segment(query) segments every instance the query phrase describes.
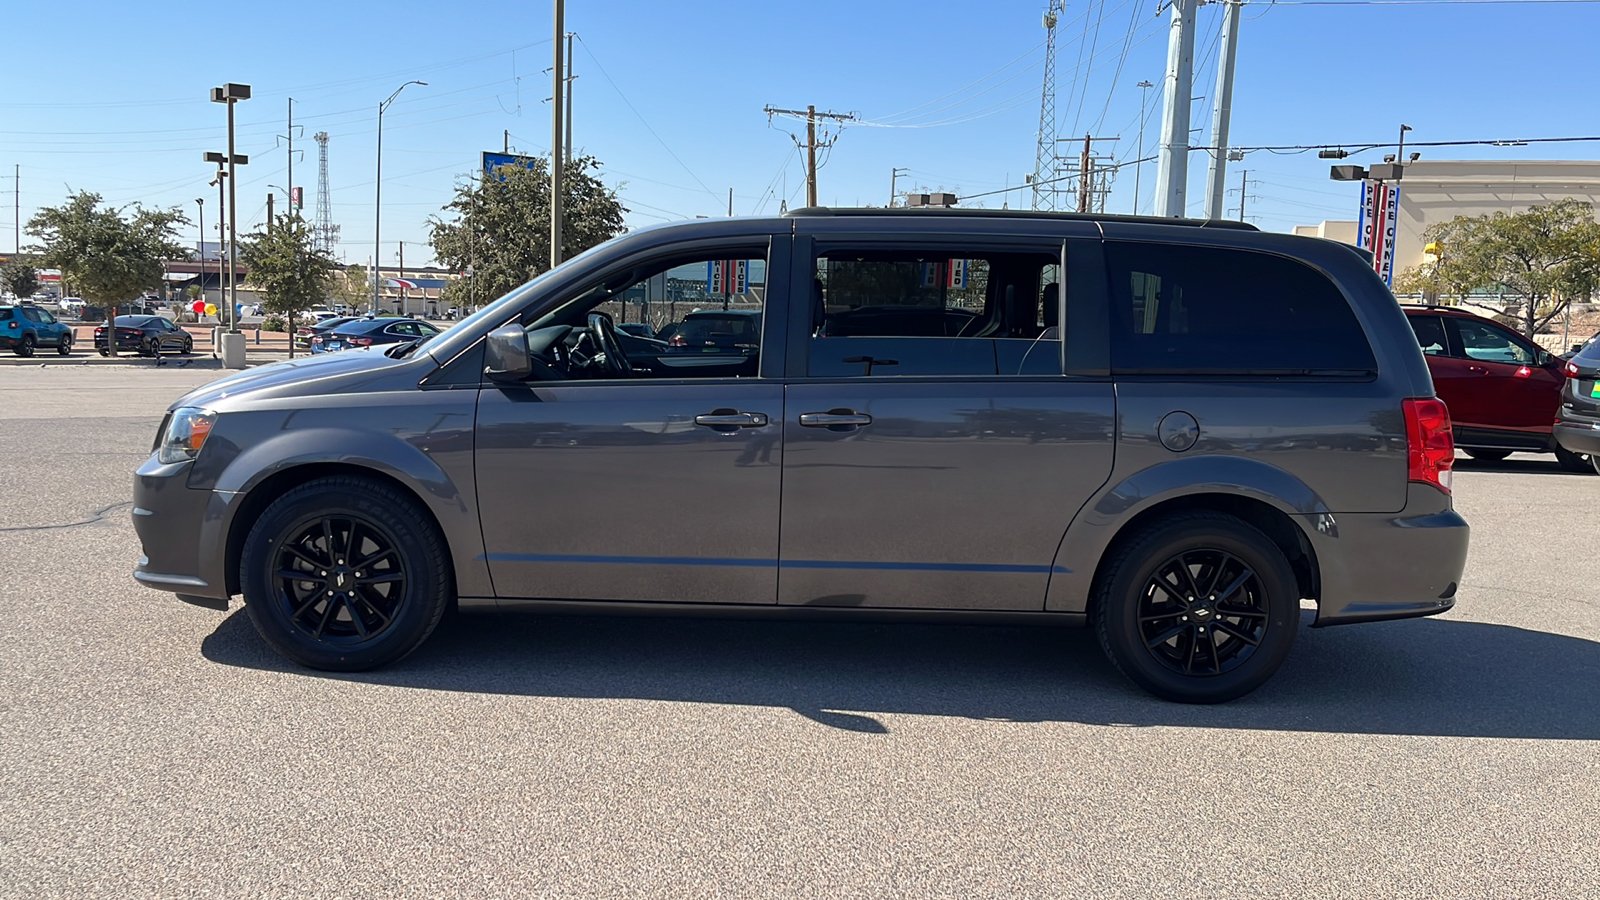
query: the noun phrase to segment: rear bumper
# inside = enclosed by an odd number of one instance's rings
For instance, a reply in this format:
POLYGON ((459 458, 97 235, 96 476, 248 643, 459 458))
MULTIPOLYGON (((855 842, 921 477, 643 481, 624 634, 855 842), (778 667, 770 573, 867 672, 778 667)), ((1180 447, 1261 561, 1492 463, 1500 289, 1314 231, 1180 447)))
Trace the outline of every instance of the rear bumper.
POLYGON ((1434 615, 1452 609, 1467 557, 1470 529, 1464 519, 1451 508, 1449 496, 1428 485, 1409 484, 1406 510, 1395 514, 1351 514, 1301 517, 1320 567, 1321 587, 1315 626, 1323 626, 1434 615))
POLYGON ((1600 419, 1591 419, 1584 417, 1571 417, 1562 419, 1556 423, 1553 430, 1556 440, 1560 446, 1571 452, 1587 454, 1600 454, 1600 419))

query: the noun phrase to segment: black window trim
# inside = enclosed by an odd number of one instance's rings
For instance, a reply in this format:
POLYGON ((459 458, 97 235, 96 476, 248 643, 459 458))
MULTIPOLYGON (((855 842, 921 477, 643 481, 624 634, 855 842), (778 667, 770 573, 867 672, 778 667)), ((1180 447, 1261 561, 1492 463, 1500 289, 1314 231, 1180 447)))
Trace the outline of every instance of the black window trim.
POLYGON ((1519 367, 1524 366, 1538 366, 1541 352, 1546 352, 1520 334, 1498 322, 1479 316, 1471 316, 1470 320, 1474 324, 1485 325, 1492 330, 1502 333, 1512 344, 1520 346, 1531 354, 1531 361, 1527 363, 1519 363, 1495 360, 1484 360, 1468 356, 1459 334, 1460 323, 1464 320, 1469 320, 1469 316, 1440 316, 1448 322, 1444 327, 1451 344, 1451 358, 1462 361, 1519 367))
POLYGON ((1095 272, 1104 273, 1104 265, 1093 256, 1099 253, 1099 238, 1076 234, 1044 233, 978 233, 942 232, 890 234, 847 231, 801 232, 795 236, 790 296, 805 299, 793 304, 788 331, 786 379, 793 382, 820 383, 891 381, 895 383, 924 382, 994 382, 997 378, 1023 381, 1104 380, 1110 375, 1108 366, 1095 366, 1096 358, 1108 360, 1104 283, 1096 284, 1095 272), (817 258, 832 249, 899 250, 950 247, 952 252, 992 249, 996 252, 1023 253, 1055 253, 1065 285, 1058 293, 1058 323, 1082 322, 1076 337, 1070 327, 1058 345, 1057 372, 1045 374, 998 373, 994 374, 859 376, 810 375, 808 371, 812 313, 809 303, 817 258), (1070 370, 1065 363, 1069 344, 1083 350, 1088 362, 1070 370), (1076 277, 1084 279, 1080 289, 1072 289, 1076 277))
MULTIPOLYGON (((644 378, 607 380, 609 384, 671 385, 675 384, 740 383, 781 378, 785 346, 781 325, 787 318, 788 284, 780 275, 790 268, 792 237, 787 233, 760 232, 752 234, 685 240, 645 247, 593 270, 580 281, 572 281, 530 298, 501 324, 526 323, 625 271, 664 260, 710 252, 721 252, 721 248, 754 250, 766 246, 767 289, 763 304, 763 326, 757 376, 715 376, 696 378, 644 378)), ((519 386, 491 380, 481 372, 484 342, 491 328, 418 381, 420 387, 440 389, 463 387, 506 389, 519 386)), ((564 385, 583 382, 526 381, 522 387, 564 385)))
MULTIPOLYGON (((1198 382, 1317 381, 1374 381, 1381 375, 1377 344, 1364 319, 1360 305, 1337 277, 1315 262, 1272 249, 1196 240, 1153 239, 1116 235, 1101 241, 1102 270, 1105 280, 1104 304, 1109 318, 1114 300, 1111 293, 1110 254, 1105 252, 1107 243, 1153 245, 1242 252, 1275 257, 1307 268, 1326 280, 1344 300, 1373 357, 1374 365, 1369 368, 1243 368, 1235 370, 1204 368, 1118 368, 1113 365, 1110 370, 1116 380, 1156 381, 1177 378, 1198 382)), ((1107 322, 1108 353, 1111 328, 1107 322)))

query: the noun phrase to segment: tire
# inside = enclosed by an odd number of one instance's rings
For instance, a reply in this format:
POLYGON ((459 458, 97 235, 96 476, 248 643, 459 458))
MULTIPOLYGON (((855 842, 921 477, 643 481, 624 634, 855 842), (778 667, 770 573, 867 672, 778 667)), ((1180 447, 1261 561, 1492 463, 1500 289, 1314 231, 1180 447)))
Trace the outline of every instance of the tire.
POLYGON ((110 357, 110 350, 107 348, 100 348, 98 352, 103 357, 110 357))
POLYGON ((192 354, 193 350, 193 342, 192 338, 186 338, 183 343, 181 351, 182 354, 187 355, 192 354))
POLYGON ((1586 474, 1592 471, 1600 471, 1594 466, 1593 455, 1573 452, 1558 446, 1554 452, 1558 463, 1562 469, 1568 472, 1586 474))
POLYGON ((1299 594, 1295 577, 1282 551, 1257 529, 1229 515, 1198 512, 1178 515, 1156 523, 1115 548, 1096 583, 1092 612, 1099 643, 1114 666, 1132 681, 1162 699, 1187 703, 1217 703, 1239 698, 1263 684, 1282 665, 1293 645, 1300 619, 1299 594), (1199 600, 1191 607, 1175 589, 1186 584, 1178 573, 1187 570, 1199 600), (1172 592, 1155 587, 1157 579, 1175 586, 1172 592), (1239 582, 1230 595, 1217 587, 1239 582))
POLYGON ((245 542, 240 562, 240 581, 248 616, 264 640, 282 656, 311 668, 336 671, 361 671, 394 662, 413 652, 433 632, 453 598, 453 572, 444 539, 419 501, 390 485, 354 476, 333 476, 308 482, 273 501, 253 526, 245 542), (355 534, 359 556, 343 552, 355 534), (306 572, 306 579, 279 577, 282 571, 306 572), (328 554, 329 533, 334 553, 328 554))
POLYGON ((1490 462, 1497 462, 1505 460, 1512 451, 1496 449, 1466 449, 1465 451, 1469 457, 1477 461, 1490 462))
POLYGON ((34 356, 35 340, 34 335, 26 334, 19 341, 14 350, 15 354, 20 357, 28 358, 34 356))
POLYGON ((57 349, 60 356, 67 356, 71 353, 72 343, 72 336, 69 332, 63 334, 59 340, 57 349))
POLYGON ((150 341, 147 339, 140 343, 137 352, 140 357, 154 355, 153 347, 150 341))

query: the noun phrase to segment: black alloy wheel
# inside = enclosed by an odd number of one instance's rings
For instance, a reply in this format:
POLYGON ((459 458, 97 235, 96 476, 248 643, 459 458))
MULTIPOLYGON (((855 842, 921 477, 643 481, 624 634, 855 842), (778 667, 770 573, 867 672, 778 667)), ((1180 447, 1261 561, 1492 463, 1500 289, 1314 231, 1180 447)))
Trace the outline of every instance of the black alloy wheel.
POLYGON ((247 612, 260 635, 282 655, 311 668, 355 672, 393 662, 415 650, 432 632, 452 599, 453 578, 444 541, 426 509, 414 498, 386 483, 350 476, 336 476, 310 481, 274 500, 252 527, 240 560, 240 576, 247 612))
POLYGON ((185 336, 181 351, 185 356, 193 353, 193 342, 192 337, 185 336))
POLYGON ((67 356, 70 354, 73 342, 72 336, 70 332, 65 332, 60 338, 57 349, 60 356, 67 356))
POLYGON ((1091 612, 1102 647, 1116 668, 1156 696, 1179 702, 1214 703, 1235 699, 1259 687, 1280 667, 1291 649, 1299 623, 1299 589, 1284 553, 1258 529, 1234 517, 1219 513, 1195 512, 1170 515, 1114 546, 1098 577, 1091 612))
POLYGON ((332 642, 371 639, 392 625, 405 589, 406 570, 396 551, 396 541, 377 526, 358 517, 325 515, 302 524, 296 535, 277 545, 276 598, 286 606, 291 624, 311 639, 332 642))
POLYGON ((1148 652, 1170 670, 1188 676, 1218 675, 1238 668, 1260 646, 1270 617, 1265 605, 1265 591, 1255 570, 1239 558, 1216 548, 1183 551, 1156 565, 1140 597, 1138 617, 1140 635, 1148 652))
POLYGON ((16 346, 14 351, 17 356, 24 357, 30 357, 34 356, 35 339, 33 335, 29 334, 25 334, 16 346))

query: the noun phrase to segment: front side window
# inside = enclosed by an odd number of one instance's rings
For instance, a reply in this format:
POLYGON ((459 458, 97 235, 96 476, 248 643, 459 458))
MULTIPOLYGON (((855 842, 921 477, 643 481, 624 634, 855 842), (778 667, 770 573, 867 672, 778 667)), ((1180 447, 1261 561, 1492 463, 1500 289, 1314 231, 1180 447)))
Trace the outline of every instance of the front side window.
POLYGON ((1458 338, 1459 356, 1474 360, 1519 365, 1532 365, 1536 355, 1531 348, 1507 332, 1490 324, 1469 319, 1452 317, 1450 321, 1458 338))
POLYGON ((768 286, 766 249, 740 248, 717 252, 704 252, 644 263, 593 284, 528 326, 530 349, 536 357, 536 376, 547 379, 576 380, 607 378, 673 378, 752 377, 758 375, 768 286))
POLYGON ((35 309, 27 308, 23 308, 22 311, 24 317, 29 321, 36 323, 42 323, 39 311, 35 309))
POLYGON ((814 377, 966 376, 971 375, 1060 374, 1060 252, 967 251, 929 247, 924 249, 830 249, 816 257, 811 304, 811 333, 807 372, 814 377))
POLYGON ((56 324, 57 320, 48 311, 40 309, 42 310, 38 310, 38 314, 44 324, 56 324))
POLYGON ((1327 277, 1302 263, 1265 253, 1220 248, 1112 241, 1105 246, 1112 303, 1112 370, 1132 374, 1208 374, 1239 375, 1350 374, 1371 372, 1377 367, 1365 334, 1342 293, 1327 277))

